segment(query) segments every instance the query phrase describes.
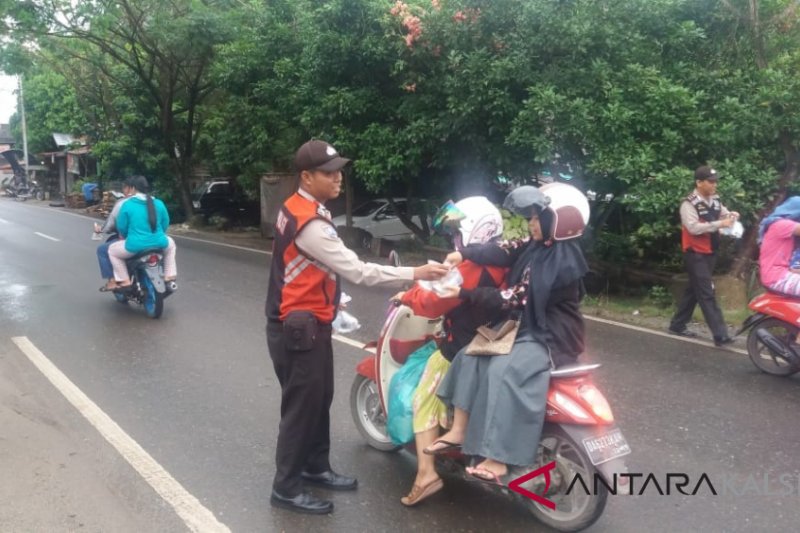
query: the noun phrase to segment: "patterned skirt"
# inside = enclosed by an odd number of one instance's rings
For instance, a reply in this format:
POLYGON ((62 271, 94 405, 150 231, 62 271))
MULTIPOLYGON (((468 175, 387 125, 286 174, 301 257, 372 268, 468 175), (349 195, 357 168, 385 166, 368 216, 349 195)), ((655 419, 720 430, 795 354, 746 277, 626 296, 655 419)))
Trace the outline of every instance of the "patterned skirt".
POLYGON ((439 426, 448 428, 448 408, 439 398, 436 393, 439 386, 450 366, 450 362, 437 350, 431 355, 423 372, 413 400, 413 433, 420 433, 439 426))

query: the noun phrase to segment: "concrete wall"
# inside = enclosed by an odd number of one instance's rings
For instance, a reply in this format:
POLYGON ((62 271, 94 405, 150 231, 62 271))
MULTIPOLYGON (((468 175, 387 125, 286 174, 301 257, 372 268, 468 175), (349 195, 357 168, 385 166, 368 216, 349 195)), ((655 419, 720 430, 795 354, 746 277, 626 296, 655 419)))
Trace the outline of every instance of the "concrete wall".
POLYGON ((297 178, 295 174, 281 173, 270 173, 263 176, 260 183, 261 201, 261 236, 267 238, 272 238, 274 233, 274 225, 277 219, 277 215, 284 201, 297 190, 297 178))

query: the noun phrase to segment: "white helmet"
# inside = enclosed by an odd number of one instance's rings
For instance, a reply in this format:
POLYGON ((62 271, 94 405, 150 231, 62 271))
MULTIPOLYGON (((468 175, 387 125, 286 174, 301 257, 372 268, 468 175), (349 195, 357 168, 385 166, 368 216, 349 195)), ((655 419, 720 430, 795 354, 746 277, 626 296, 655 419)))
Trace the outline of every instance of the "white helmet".
POLYGON ((503 234, 503 221, 499 211, 487 198, 480 196, 475 196, 463 199, 455 203, 448 201, 438 212, 434 221, 434 230, 441 230, 447 226, 457 230, 454 236, 454 243, 457 250, 472 244, 483 244, 503 234))
POLYGON ((556 182, 541 186, 539 190, 551 199, 547 207, 554 215, 552 234, 552 239, 558 241, 580 237, 589 221, 590 207, 587 198, 580 190, 573 186, 565 183, 556 182))

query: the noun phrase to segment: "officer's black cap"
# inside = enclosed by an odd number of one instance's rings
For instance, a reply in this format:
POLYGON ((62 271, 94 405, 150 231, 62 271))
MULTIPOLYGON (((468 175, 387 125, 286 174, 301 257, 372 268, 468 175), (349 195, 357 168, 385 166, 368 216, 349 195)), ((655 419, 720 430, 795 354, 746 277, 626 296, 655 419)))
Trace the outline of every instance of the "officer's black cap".
POLYGON ((710 181, 716 181, 719 179, 719 175, 717 171, 713 168, 709 166, 699 166, 695 171, 694 176, 695 181, 699 181, 703 180, 710 181))
POLYGON ((318 170, 326 172, 331 172, 340 170, 351 161, 349 159, 340 157, 336 149, 331 145, 324 141, 312 139, 303 144, 296 152, 294 160, 295 169, 298 173, 307 170, 318 170))

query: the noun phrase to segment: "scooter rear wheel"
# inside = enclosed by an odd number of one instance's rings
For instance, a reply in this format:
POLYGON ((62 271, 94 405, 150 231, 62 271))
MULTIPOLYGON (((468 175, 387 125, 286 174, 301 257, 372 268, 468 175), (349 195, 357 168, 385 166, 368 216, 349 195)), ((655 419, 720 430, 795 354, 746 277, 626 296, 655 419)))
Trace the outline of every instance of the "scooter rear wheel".
POLYGON ((765 373, 778 376, 788 376, 800 371, 800 366, 792 364, 772 351, 758 337, 758 330, 767 330, 783 344, 788 346, 789 341, 795 339, 800 329, 790 324, 775 318, 768 318, 753 327, 748 335, 747 344, 748 355, 755 366, 765 373))
MULTIPOLYGON (((536 519, 558 531, 571 532, 583 530, 598 520, 605 508, 609 491, 600 483, 595 494, 587 495, 585 491, 573 489, 567 494, 570 482, 574 479, 576 474, 580 474, 582 479, 591 480, 595 470, 588 455, 581 444, 577 443, 562 430, 556 426, 546 424, 543 430, 540 444, 537 464, 526 468, 529 471, 555 461, 556 467, 553 472, 550 489, 544 496, 556 504, 556 508, 552 510, 532 500, 524 498, 525 504, 536 519)), ((539 476, 521 486, 539 495, 544 487, 527 486, 541 477, 539 476)))
POLYGON ((376 383, 363 375, 357 374, 351 388, 350 403, 352 416, 358 430, 370 446, 378 450, 386 452, 395 452, 403 447, 393 444, 386 431, 386 421, 376 383))
POLYGON ((140 276, 143 293, 143 306, 148 317, 156 319, 160 318, 163 312, 164 299, 164 295, 157 292, 153 284, 147 276, 145 275, 140 276))

